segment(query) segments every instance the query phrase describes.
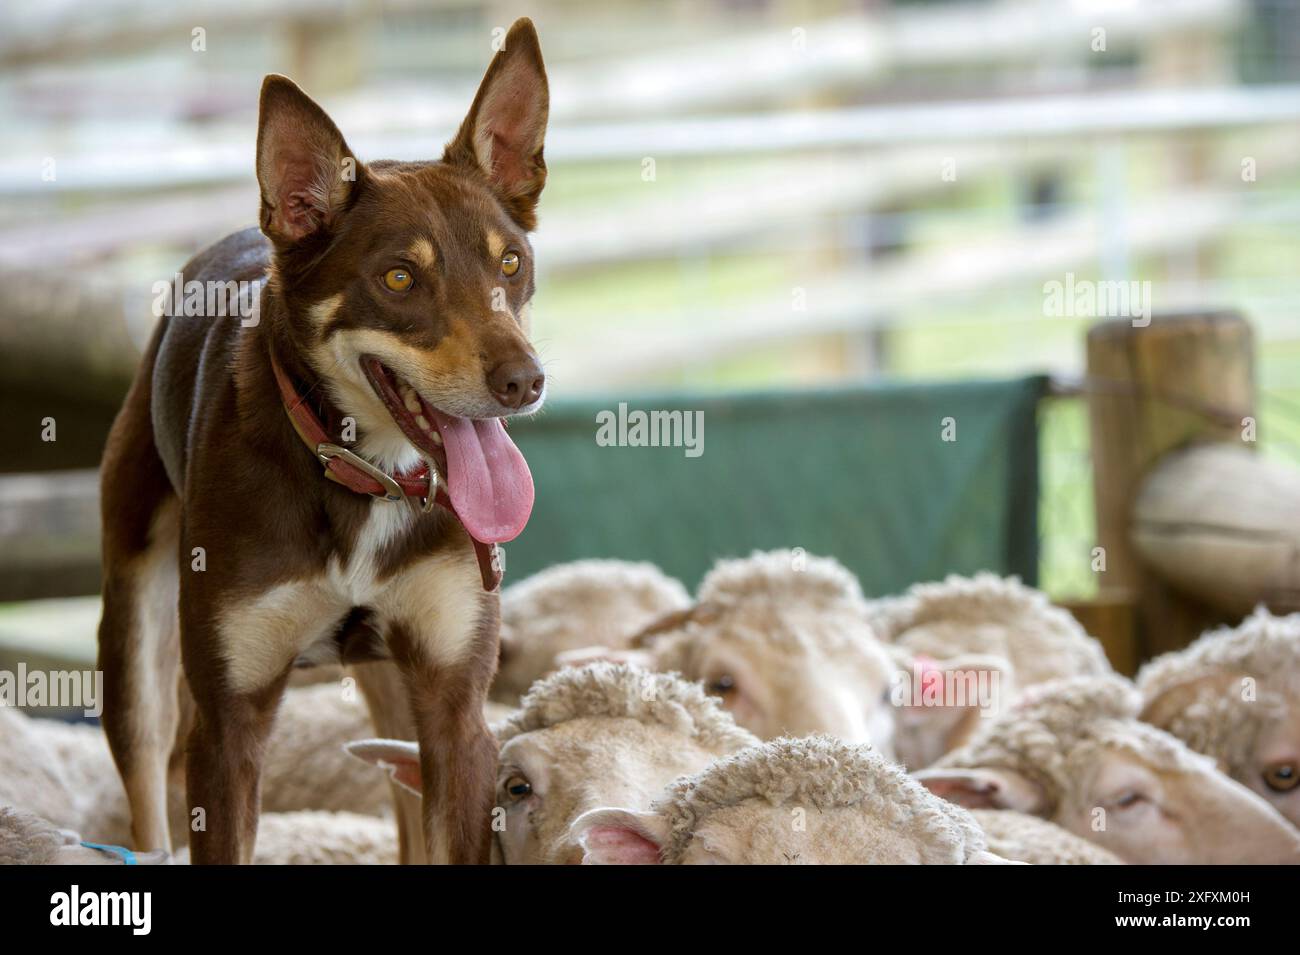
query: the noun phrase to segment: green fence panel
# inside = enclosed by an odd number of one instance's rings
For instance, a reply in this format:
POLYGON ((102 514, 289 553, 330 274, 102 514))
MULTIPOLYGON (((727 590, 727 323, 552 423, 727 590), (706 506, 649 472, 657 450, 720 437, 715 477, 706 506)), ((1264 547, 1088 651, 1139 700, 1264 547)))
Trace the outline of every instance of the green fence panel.
POLYGON ((887 384, 845 389, 716 396, 680 394, 553 402, 537 417, 512 423, 511 433, 528 460, 536 483, 537 503, 526 532, 506 547, 507 583, 556 563, 590 556, 650 560, 693 587, 716 559, 768 548, 801 547, 811 554, 834 555, 858 575, 867 594, 894 593, 917 581, 987 569, 1037 582, 1038 451, 1035 408, 1047 385, 1043 377, 933 384, 887 384), (698 457, 683 447, 605 446, 597 438, 612 417, 635 422, 634 411, 700 413, 703 427, 698 457))

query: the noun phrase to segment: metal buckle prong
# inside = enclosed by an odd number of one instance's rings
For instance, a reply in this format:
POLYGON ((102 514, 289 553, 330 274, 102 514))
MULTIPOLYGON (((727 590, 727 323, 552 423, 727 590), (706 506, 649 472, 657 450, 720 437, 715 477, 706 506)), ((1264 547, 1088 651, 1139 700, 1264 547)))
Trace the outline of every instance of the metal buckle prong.
POLYGON ((426 460, 429 477, 429 488, 427 494, 420 498, 421 512, 428 515, 434 508, 440 479, 440 475, 433 461, 426 460))
POLYGON ((406 494, 393 477, 348 449, 328 443, 317 444, 316 452, 322 463, 327 465, 333 458, 340 458, 377 481, 385 490, 384 499, 391 502, 404 501, 406 494))

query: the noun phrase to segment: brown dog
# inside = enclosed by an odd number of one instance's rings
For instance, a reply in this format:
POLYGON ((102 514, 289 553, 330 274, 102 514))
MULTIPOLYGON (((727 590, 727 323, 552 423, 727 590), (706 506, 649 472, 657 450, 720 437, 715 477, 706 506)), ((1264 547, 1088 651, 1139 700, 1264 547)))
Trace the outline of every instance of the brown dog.
MULTIPOLYGON (((179 663, 195 703, 185 762, 194 862, 247 863, 257 834, 261 752, 291 667, 320 661, 391 658, 401 675, 399 707, 419 741, 423 774, 423 848, 431 861, 487 862, 496 749, 480 712, 498 653, 495 543, 515 537, 532 509, 532 478, 500 419, 541 407, 545 378, 526 334, 534 271, 528 238, 546 174, 542 148, 548 108, 546 75, 534 27, 520 19, 495 55, 463 124, 440 161, 359 163, 327 115, 288 79, 270 75, 262 87, 256 166, 261 195, 260 226, 228 237, 196 256, 183 271, 186 291, 246 281, 259 297, 256 321, 188 311, 162 318, 108 441, 103 467, 104 609, 98 641, 106 691, 103 722, 130 800, 136 849, 169 848, 164 781, 180 717, 179 663)), ((369 701, 373 710, 395 710, 389 698, 369 701)))

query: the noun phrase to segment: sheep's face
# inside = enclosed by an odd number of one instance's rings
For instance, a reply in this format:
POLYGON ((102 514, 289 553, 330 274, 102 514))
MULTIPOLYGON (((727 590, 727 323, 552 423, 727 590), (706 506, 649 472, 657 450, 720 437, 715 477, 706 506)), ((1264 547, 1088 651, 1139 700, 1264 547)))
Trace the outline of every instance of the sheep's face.
POLYGON ((1300 692, 1300 680, 1260 676, 1230 668, 1191 673, 1184 681, 1163 685, 1155 680, 1143 685, 1145 696, 1142 719, 1177 736, 1195 750, 1216 756, 1221 769, 1265 800, 1294 825, 1300 828, 1300 704, 1293 702, 1300 692))
POLYGON ((582 861, 582 848, 570 835, 570 824, 584 812, 605 805, 645 808, 672 779, 700 771, 720 755, 697 744, 693 739, 662 725, 643 723, 635 719, 599 717, 572 720, 511 738, 500 752, 496 804, 505 810, 504 829, 499 835, 501 854, 507 864, 565 863, 582 861))
POLYGON ((1053 801, 1035 779, 1005 768, 937 768, 916 774, 929 789, 967 808, 1009 809, 1047 818, 1066 829, 1105 848, 1130 864, 1300 864, 1300 834, 1259 796, 1218 771, 1213 760, 1193 752, 1172 736, 1138 721, 1102 721, 1064 753, 1045 740, 1040 755, 1053 763, 1044 769, 1060 790, 1053 801))
POLYGON ((784 735, 798 737, 823 732, 848 742, 868 742, 887 756, 893 753, 894 715, 890 700, 891 679, 896 667, 856 614, 836 608, 818 611, 795 610, 757 601, 734 608, 706 622, 689 622, 684 629, 655 643, 651 650, 652 664, 658 670, 675 670, 705 686, 707 692, 718 697, 740 725, 766 739, 784 735))
POLYGON ((1286 706, 1277 719, 1271 721, 1262 728, 1255 742, 1254 751, 1246 762, 1244 773, 1238 777, 1241 782, 1264 799, 1294 825, 1300 829, 1300 706, 1293 704, 1286 706))
POLYGON ((1150 761, 1127 749, 1106 748, 1098 753, 1091 766, 1080 773, 1080 788, 1064 801, 1054 820, 1082 836, 1088 837, 1132 864, 1215 864, 1242 863, 1300 864, 1300 836, 1271 807, 1249 790, 1218 771, 1212 760, 1188 752, 1175 766, 1150 761))

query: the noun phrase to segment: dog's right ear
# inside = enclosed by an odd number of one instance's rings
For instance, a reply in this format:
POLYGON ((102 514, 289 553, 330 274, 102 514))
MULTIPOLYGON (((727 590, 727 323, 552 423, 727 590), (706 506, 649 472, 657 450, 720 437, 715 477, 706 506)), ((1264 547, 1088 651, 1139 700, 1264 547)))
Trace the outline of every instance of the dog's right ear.
POLYGON ((362 170, 330 117, 289 78, 271 73, 263 82, 260 99, 256 167, 261 197, 260 224, 263 232, 279 246, 288 246, 328 231, 353 197, 362 170))

